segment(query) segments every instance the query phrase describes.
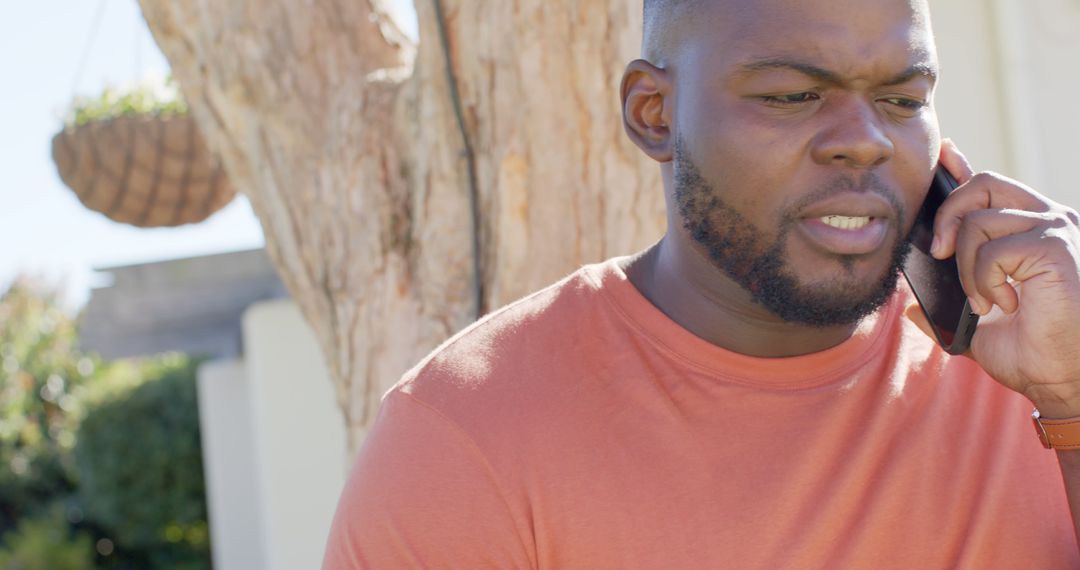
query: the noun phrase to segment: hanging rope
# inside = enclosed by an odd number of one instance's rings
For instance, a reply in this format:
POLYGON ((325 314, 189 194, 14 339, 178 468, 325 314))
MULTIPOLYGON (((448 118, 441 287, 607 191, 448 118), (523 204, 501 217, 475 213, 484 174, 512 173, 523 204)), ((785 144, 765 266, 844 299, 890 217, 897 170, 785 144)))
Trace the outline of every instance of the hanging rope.
MULTIPOLYGON (((101 213, 114 221, 141 227, 172 226, 200 222, 225 206, 237 193, 198 133, 192 116, 184 114, 106 114, 90 118, 82 124, 68 124, 53 138, 52 155, 61 179, 88 209, 101 213)), ((72 95, 74 99, 100 31, 107 0, 99 0, 73 82, 72 95)), ((134 76, 140 72, 142 64, 142 27, 134 21, 134 76)))
POLYGON ((99 0, 95 15, 93 19, 88 37, 81 54, 81 58, 77 68, 71 90, 73 97, 77 90, 88 62, 91 51, 97 37, 103 17, 105 7, 107 0, 99 0))
POLYGON ((143 72, 142 59, 142 51, 143 45, 140 24, 144 24, 140 12, 136 11, 133 28, 134 34, 134 45, 133 54, 134 58, 133 77, 136 81, 140 79, 143 72))

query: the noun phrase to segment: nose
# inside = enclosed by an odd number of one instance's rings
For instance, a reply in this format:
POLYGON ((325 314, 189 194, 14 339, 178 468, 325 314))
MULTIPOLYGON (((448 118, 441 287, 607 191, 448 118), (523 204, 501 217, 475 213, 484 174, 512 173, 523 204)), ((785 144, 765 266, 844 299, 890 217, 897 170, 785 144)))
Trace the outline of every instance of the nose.
POLYGON ((861 169, 873 168, 887 161, 893 156, 895 148, 873 103, 859 97, 852 96, 832 101, 832 109, 824 115, 825 125, 812 142, 813 159, 821 165, 839 165, 861 169))

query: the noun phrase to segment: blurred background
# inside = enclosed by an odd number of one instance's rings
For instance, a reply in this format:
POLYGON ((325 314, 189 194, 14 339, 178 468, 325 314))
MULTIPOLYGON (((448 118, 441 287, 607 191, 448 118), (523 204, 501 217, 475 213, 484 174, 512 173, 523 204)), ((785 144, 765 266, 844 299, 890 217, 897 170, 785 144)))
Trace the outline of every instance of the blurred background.
POLYGON ((259 224, 245 198, 240 197, 206 222, 188 227, 144 229, 112 222, 100 214, 88 210, 61 181, 50 153, 51 141, 77 97, 98 97, 107 89, 123 90, 146 81, 163 83, 170 67, 157 47, 134 0, 52 1, 26 4, 0 23, 0 62, 7 78, 0 108, 0 147, 4 152, 3 184, 0 188, 0 233, 6 246, 0 249, 0 287, 7 288, 19 274, 32 275, 61 289, 66 307, 75 311, 87 302, 90 286, 96 283, 93 268, 263 247, 263 238, 259 224))
MULTIPOLYGON (((136 0, 49 0, 9 5, 8 16, 0 20, 0 61, 5 87, 0 93, 0 400, 0 568, 63 570, 89 568, 210 568, 211 544, 195 373, 205 360, 241 353, 241 315, 255 300, 287 297, 262 250, 264 235, 247 199, 242 194, 198 224, 147 228, 117 222, 87 207, 62 180, 52 152, 52 140, 77 113, 148 102, 125 96, 145 91, 166 102, 177 99, 168 64, 151 35, 136 0), (107 293, 96 300, 97 318, 85 319, 93 288, 107 293)), ((242 503, 242 516, 219 524, 240 526, 235 556, 225 550, 214 567, 263 568, 258 537, 263 519, 251 503, 242 503)), ((221 405, 225 421, 250 435, 250 414, 230 410, 228 399, 221 405)), ((417 34, 411 4, 397 3, 404 29, 417 34)), ((322 544, 300 546, 306 561, 302 567, 316 567, 322 544)), ((319 507, 320 528, 328 526, 326 511, 339 489, 330 489, 319 507)), ((310 334, 296 312, 288 313, 284 327, 310 334)), ((240 487, 249 486, 253 468, 241 469, 240 487)), ((307 359, 321 360, 313 343, 306 338, 307 359)), ((333 479, 343 478, 343 459, 335 458, 333 479)), ((323 407, 335 411, 326 381, 323 407)), ((237 443, 251 458, 251 436, 237 443)), ((339 456, 344 447, 340 436, 329 444, 339 456)), ((297 528, 307 524, 301 507, 297 528)), ((226 483, 219 496, 233 493, 226 483)), ((304 369, 304 357, 293 360, 304 369)))
MULTIPOLYGON (((124 136, 91 130, 128 112, 159 118, 186 116, 167 63, 151 35, 135 0, 45 0, 12 5, 0 25, 0 64, 5 80, 0 95, 0 541, 0 568, 316 568, 348 465, 346 428, 318 342, 267 257, 261 225, 244 195, 234 197, 210 156, 202 174, 183 177, 199 210, 155 210, 151 203, 125 212, 127 185, 138 186, 133 174, 107 188, 93 178, 94 164, 170 163, 153 152, 201 158, 186 126, 134 126, 124 136), (154 128, 159 146, 110 157, 93 149, 119 148, 142 128, 154 128), (136 227, 156 218, 185 224, 174 227, 136 227)), ((1080 3, 1076 0, 931 0, 943 71, 937 102, 944 134, 955 139, 977 168, 997 170, 1020 179, 1061 202, 1080 207, 1080 185, 1075 176, 1080 113, 1071 101, 1080 90, 1080 3)), ((416 15, 404 0, 389 5, 405 34, 418 38, 416 15)))

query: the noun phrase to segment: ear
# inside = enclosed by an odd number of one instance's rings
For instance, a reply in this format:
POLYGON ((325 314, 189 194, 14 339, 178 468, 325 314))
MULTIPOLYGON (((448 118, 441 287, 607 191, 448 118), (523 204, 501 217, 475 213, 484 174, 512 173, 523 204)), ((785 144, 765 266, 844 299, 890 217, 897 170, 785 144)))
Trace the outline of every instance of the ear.
POLYGON ((667 71, 641 59, 637 59, 629 63, 624 73, 621 86, 621 95, 623 110, 624 127, 631 140, 649 156, 660 163, 672 161, 672 142, 670 129, 671 117, 671 84, 667 71))

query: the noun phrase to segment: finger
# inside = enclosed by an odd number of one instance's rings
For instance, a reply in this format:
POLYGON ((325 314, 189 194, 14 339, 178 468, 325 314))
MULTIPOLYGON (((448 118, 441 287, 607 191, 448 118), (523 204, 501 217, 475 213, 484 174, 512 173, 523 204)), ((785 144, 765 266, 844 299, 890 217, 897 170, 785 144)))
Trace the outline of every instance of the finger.
MULTIPOLYGON (((936 344, 938 341, 931 325, 924 312, 918 304, 914 303, 906 307, 904 313, 905 317, 915 325, 920 331, 926 335, 936 344)), ((970 347, 963 355, 973 358, 970 347)))
POLYGON ((980 314, 985 314, 997 300, 1008 303, 1013 299, 1009 295, 1012 291, 999 290, 996 286, 986 290, 980 287, 976 267, 984 244, 1008 236, 1029 232, 1037 228, 1042 228, 1055 224, 1049 215, 1016 210, 980 210, 967 214, 957 232, 955 253, 962 287, 971 300, 974 310, 980 314))
POLYGON ((935 219, 934 234, 939 241, 939 247, 933 253, 940 260, 954 254, 958 229, 965 216, 976 210, 995 209, 1011 209, 1035 212, 1047 212, 1053 207, 1054 203, 1023 184, 994 173, 984 172, 975 175, 949 195, 940 208, 935 219))
POLYGON ((947 138, 942 140, 941 151, 939 157, 940 162, 951 175, 961 184, 967 182, 975 173, 969 161, 961 152, 952 140, 947 138))
POLYGON ((1042 239, 1044 232, 1040 230, 1034 230, 1029 233, 1014 235, 988 242, 979 248, 974 270, 974 283, 981 296, 991 301, 1008 314, 1015 312, 1019 306, 1019 299, 1010 277, 1016 282, 1022 282, 1033 277, 1039 273, 1036 268, 1044 265, 1043 260, 1047 254, 1046 247, 1042 239))

